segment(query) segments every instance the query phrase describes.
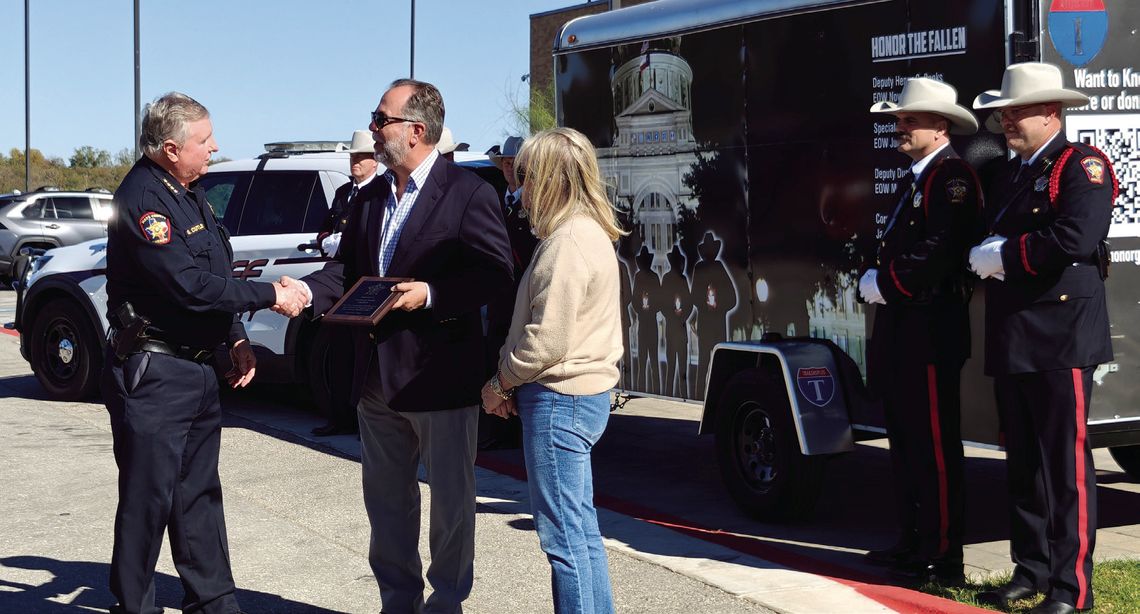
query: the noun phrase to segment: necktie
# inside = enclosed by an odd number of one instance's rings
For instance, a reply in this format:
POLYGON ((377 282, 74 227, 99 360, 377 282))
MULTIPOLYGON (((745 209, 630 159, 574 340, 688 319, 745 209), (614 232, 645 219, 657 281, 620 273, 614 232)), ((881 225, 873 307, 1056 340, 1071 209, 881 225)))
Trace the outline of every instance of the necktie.
POLYGON ((1013 179, 1013 183, 1017 183, 1021 180, 1022 176, 1026 171, 1026 170, 1029 165, 1028 163, 1023 162, 1019 167, 1013 179))
POLYGON ((359 189, 356 185, 353 185, 348 196, 347 203, 352 203, 355 199, 358 193, 359 189))
POLYGON ((906 185, 907 187, 893 212, 883 233, 883 237, 889 232, 894 225, 900 212, 906 203, 912 199, 915 186, 915 177, 912 171, 909 171, 900 178, 900 185, 906 185))

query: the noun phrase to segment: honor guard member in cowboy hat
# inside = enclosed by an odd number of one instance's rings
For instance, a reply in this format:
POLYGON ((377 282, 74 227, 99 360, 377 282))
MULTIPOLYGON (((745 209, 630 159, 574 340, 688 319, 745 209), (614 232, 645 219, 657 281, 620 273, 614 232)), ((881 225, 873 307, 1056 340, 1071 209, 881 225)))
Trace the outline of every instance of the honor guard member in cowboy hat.
MULTIPOLYGON (((319 229, 317 239, 323 254, 330 259, 336 255, 352 207, 370 197, 372 191, 383 182, 374 181, 379 165, 375 158, 371 133, 367 130, 355 130, 348 148, 350 180, 336 190, 329 212, 319 229)), ((353 369, 352 360, 353 350, 351 332, 347 326, 321 325, 326 329, 322 333, 329 336, 326 367, 328 371, 328 404, 326 408, 327 420, 325 424, 314 428, 311 432, 318 436, 332 436, 359 432, 356 410, 350 401, 353 369)))
POLYGON ((1062 108, 1086 105, 1088 96, 1063 87, 1061 70, 1051 64, 1032 62, 1008 66, 1000 88, 977 96, 973 108, 992 114, 986 127, 1003 135, 1015 156, 987 188, 986 221, 990 235, 970 251, 970 268, 986 282, 985 373, 995 378, 995 392, 1007 454, 1013 576, 1008 585, 980 594, 979 600, 1005 609, 1010 601, 1044 592, 1047 598, 1031 612, 1070 612, 1093 607, 1092 580, 1096 516, 1096 476, 1086 430, 1094 368, 1113 359, 1104 284, 1107 273, 1107 235, 1118 184, 1106 156, 1092 146, 1067 141, 1063 132, 1062 108))
POLYGON ((449 161, 454 162, 454 153, 458 148, 458 144, 454 141, 453 134, 447 126, 443 126, 439 142, 435 146, 440 155, 449 161))
MULTIPOLYGON (((510 327, 517 285, 528 267, 538 242, 532 231, 526 211, 522 206, 522 195, 525 177, 515 172, 514 162, 524 142, 524 138, 519 136, 509 136, 497 151, 493 147, 489 156, 491 161, 502 173, 507 185, 504 192, 500 196, 507 233, 510 242, 515 284, 512 291, 488 305, 488 377, 497 369, 499 349, 505 341, 510 327)), ((481 411, 480 416, 479 448, 515 448, 521 440, 521 423, 516 416, 506 420, 481 411)))
POLYGON ((169 529, 171 553, 185 591, 182 610, 215 614, 238 612, 227 546, 218 469, 221 415, 213 357, 215 348, 227 344, 234 367, 227 377, 231 386, 245 386, 254 376, 255 360, 239 314, 277 305, 305 305, 300 290, 231 277, 232 253, 227 231, 214 216, 203 190, 190 186, 206 172, 211 154, 217 150, 208 111, 191 97, 171 92, 148 104, 141 126, 140 147, 144 154, 126 175, 114 196, 115 212, 107 232, 107 316, 113 330, 100 385, 110 416, 118 474, 118 505, 115 517, 110 587, 118 603, 111 612, 156 614, 154 573, 165 530, 169 529))
POLYGON ((908 79, 897 103, 879 102, 869 111, 895 115, 899 151, 913 160, 909 172, 899 179, 900 198, 887 221, 872 264, 858 283, 861 300, 878 305, 868 352, 870 382, 883 396, 900 533, 897 543, 887 549, 870 551, 865 557, 871 562, 890 566, 893 574, 906 580, 958 582, 963 578, 963 452, 960 434, 960 370, 971 351, 968 309, 970 289, 964 264, 967 252, 978 233, 981 204, 980 188, 973 170, 950 146, 950 134, 974 134, 979 126, 972 112, 957 103, 957 92, 951 85, 927 78, 908 79))

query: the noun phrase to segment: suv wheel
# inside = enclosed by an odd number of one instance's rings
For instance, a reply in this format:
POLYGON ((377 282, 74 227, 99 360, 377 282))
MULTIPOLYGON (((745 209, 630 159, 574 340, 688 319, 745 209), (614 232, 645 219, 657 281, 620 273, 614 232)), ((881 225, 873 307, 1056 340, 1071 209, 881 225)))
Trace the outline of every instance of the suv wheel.
POLYGON ((102 365, 102 349, 95 332, 83 311, 74 301, 57 299, 44 307, 33 324, 30 350, 32 367, 38 379, 53 399, 73 401, 92 397, 98 387, 98 380, 102 365))

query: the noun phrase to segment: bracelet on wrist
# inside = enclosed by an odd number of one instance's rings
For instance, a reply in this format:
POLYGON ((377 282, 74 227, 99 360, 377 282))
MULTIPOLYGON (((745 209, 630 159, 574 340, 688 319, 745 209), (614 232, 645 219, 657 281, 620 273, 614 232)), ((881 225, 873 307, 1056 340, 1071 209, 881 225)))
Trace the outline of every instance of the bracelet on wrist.
POLYGON ((504 400, 504 401, 509 400, 514 396, 514 389, 506 390, 503 389, 498 372, 490 380, 491 389, 494 394, 504 400))

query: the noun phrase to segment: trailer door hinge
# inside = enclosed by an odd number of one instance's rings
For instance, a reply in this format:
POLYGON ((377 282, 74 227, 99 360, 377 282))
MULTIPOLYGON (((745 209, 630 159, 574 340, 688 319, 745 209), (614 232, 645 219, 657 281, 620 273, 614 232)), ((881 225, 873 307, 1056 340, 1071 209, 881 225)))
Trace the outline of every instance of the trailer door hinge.
POLYGON ((1031 61, 1038 61, 1040 57, 1040 52, 1039 39, 1035 37, 1029 37, 1024 32, 1018 31, 1010 32, 1010 51, 1011 55, 1010 64, 1031 61))

